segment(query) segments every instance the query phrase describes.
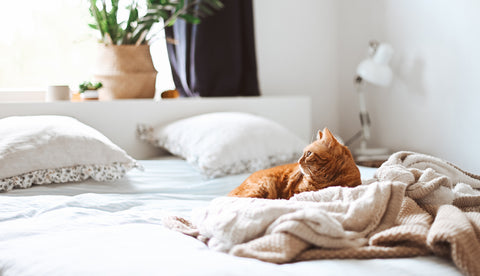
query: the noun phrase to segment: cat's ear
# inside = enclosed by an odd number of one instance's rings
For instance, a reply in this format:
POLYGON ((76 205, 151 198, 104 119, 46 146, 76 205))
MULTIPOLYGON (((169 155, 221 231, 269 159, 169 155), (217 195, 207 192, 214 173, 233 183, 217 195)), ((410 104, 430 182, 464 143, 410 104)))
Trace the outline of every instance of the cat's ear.
POLYGON ((334 147, 335 146, 339 143, 332 133, 327 129, 329 128, 324 128, 323 132, 323 136, 322 139, 325 144, 330 148, 334 147))
POLYGON ((323 135, 322 131, 319 130, 317 134, 317 140, 321 140, 323 135))

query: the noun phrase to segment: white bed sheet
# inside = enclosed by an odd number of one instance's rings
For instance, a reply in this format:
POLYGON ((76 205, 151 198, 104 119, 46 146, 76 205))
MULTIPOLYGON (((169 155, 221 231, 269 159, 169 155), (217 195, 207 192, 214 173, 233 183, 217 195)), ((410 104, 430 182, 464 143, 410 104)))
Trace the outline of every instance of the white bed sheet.
MULTIPOLYGON (((185 161, 176 159, 141 161, 145 168, 145 172, 131 171, 125 179, 109 183, 88 182, 39 186, 23 190, 15 190, 0 196, 0 275, 221 275, 402 275, 461 275, 451 262, 435 257, 423 257, 399 259, 352 260, 324 260, 278 265, 252 259, 236 257, 210 250, 202 243, 188 236, 169 230, 162 226, 162 217, 167 214, 188 217, 193 208, 205 206, 212 199, 226 194, 246 178, 247 174, 207 180, 194 170, 185 161)), ((375 169, 361 168, 362 178, 369 178, 375 169)))
MULTIPOLYGON (((191 195, 209 195, 213 197, 225 195, 234 188, 242 183, 249 175, 249 173, 229 176, 219 178, 209 179, 205 177, 184 160, 173 156, 167 156, 149 160, 140 160, 139 163, 144 167, 144 171, 134 169, 128 172, 123 179, 112 182, 98 182, 91 179, 83 182, 63 184, 35 185, 28 189, 16 189, 4 194, 0 194, 3 196, 23 196, 46 195, 76 195, 84 193, 111 194, 140 194, 161 193, 191 195)), ((370 179, 376 170, 372 168, 359 166, 363 179, 370 179)))

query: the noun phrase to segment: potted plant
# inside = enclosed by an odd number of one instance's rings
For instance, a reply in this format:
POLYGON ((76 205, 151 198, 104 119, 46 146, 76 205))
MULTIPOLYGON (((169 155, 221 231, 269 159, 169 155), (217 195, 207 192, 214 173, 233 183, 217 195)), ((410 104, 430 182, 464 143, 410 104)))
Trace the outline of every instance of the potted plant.
POLYGON ((98 100, 99 96, 98 90, 104 85, 100 82, 91 82, 87 81, 80 84, 79 85, 79 90, 80 98, 83 100, 98 100))
POLYGON ((183 0, 137 0, 121 1, 121 3, 128 2, 126 6, 120 6, 120 0, 90 0, 90 11, 95 23, 88 25, 100 33, 100 42, 98 55, 93 78, 103 83, 103 88, 100 94, 100 100, 105 100, 119 98, 153 98, 155 93, 155 82, 157 73, 154 67, 150 53, 150 43, 164 28, 158 28, 157 23, 163 22, 163 26, 171 26, 178 18, 193 24, 201 23, 201 18, 213 14, 217 10, 223 7, 221 0, 201 0, 187 2, 183 0), (127 15, 124 20, 118 17, 121 13, 127 15))

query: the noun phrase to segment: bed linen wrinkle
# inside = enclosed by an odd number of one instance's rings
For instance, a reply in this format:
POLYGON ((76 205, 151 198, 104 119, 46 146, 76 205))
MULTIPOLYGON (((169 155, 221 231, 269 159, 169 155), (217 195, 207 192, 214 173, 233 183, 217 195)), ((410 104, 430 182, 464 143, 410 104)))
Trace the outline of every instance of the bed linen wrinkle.
MULTIPOLYGON (((480 256, 480 215, 480 193, 476 190, 480 185, 480 176, 465 173, 445 161, 432 156, 411 152, 396 152, 376 172, 373 181, 367 181, 362 185, 353 188, 337 187, 330 187, 314 192, 301 193, 288 200, 275 200, 223 197, 213 200, 206 208, 195 211, 185 233, 206 242, 211 249, 242 257, 247 257, 275 263, 286 263, 313 259, 338 258, 382 258, 424 256, 434 253, 440 256, 448 256, 462 273, 469 275, 480 275, 480 266, 476 259, 480 256), (467 207, 454 205, 454 198, 460 203, 464 198, 477 204, 467 207), (332 200, 332 194, 339 196, 348 202, 347 209, 343 208, 344 200, 332 200), (313 221, 319 225, 312 234, 305 225, 313 225, 313 221), (329 229, 339 224, 338 231, 344 235, 333 234, 329 229), (468 189, 454 189, 462 186, 469 186, 472 194, 465 193, 468 189), (257 219, 252 214, 262 213, 262 220, 257 219), (307 216, 296 216, 296 214, 307 214, 307 210, 311 213, 307 216), (278 230, 265 231, 263 230, 279 228, 278 230), (283 221, 285 217, 289 217, 287 221, 283 221), (228 221, 228 225, 224 224, 224 220, 228 221)), ((183 229, 177 224, 185 224, 184 220, 168 220, 167 227, 173 223, 174 229, 183 229)))
MULTIPOLYGON (((94 182, 45 185, 23 190, 16 190, 0 195, 0 269, 0 276, 62 275, 242 275, 305 275, 336 275, 341 271, 343 275, 403 275, 407 274, 420 275, 461 275, 450 263, 431 257, 384 260, 335 260, 309 261, 279 265, 248 258, 241 258, 209 250, 204 243, 164 227, 164 216, 176 215, 187 218, 191 218, 191 210, 205 207, 214 199, 227 193, 242 182, 248 175, 239 175, 207 181, 185 161, 170 158, 159 160, 144 160, 139 162, 145 167, 145 172, 130 171, 127 178, 112 183, 94 182)), ((373 174, 374 170, 361 168, 362 176, 366 179, 373 174)))

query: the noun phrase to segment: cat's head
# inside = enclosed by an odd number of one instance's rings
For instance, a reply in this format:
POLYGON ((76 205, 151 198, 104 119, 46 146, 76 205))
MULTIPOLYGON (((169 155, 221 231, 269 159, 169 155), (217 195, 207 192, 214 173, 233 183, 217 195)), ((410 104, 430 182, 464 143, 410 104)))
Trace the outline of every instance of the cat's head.
POLYGON ((306 147, 302 156, 298 162, 303 175, 318 188, 323 188, 329 186, 356 186, 361 184, 361 179, 359 170, 355 163, 351 153, 349 149, 338 141, 326 127, 324 130, 318 132, 317 140, 306 147))

